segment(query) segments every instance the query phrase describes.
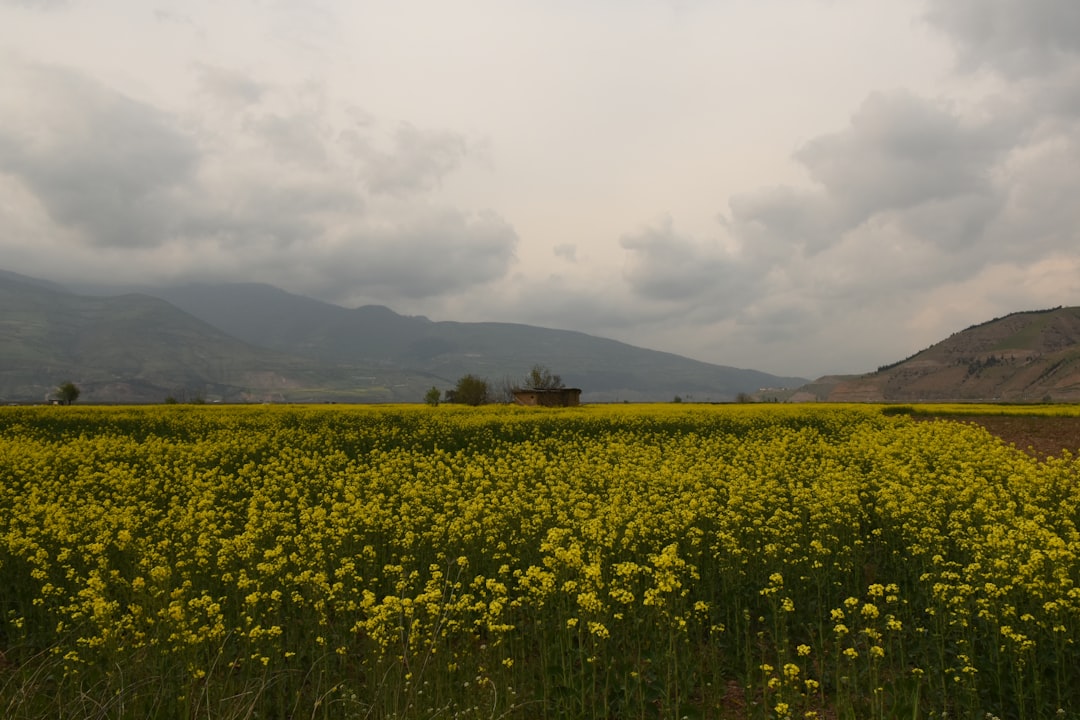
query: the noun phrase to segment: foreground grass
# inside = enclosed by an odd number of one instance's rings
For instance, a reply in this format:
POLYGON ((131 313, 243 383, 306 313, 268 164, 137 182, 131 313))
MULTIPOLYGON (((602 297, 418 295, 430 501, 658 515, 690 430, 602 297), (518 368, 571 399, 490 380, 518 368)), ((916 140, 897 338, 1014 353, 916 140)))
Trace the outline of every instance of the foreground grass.
POLYGON ((0 716, 9 717, 343 718, 534 717, 1079 717, 1080 690, 1073 681, 1080 600, 1078 463, 1069 456, 1038 463, 970 424, 916 422, 866 406, 611 406, 558 410, 402 407, 6 408, 0 416, 0 716))

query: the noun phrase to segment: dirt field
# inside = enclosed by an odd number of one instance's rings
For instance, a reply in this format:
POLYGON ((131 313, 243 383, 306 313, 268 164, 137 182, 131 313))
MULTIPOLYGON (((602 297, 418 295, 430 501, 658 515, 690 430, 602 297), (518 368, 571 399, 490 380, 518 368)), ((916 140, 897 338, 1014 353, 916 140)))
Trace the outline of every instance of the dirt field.
POLYGON ((980 425, 1007 442, 1039 459, 1044 459, 1049 456, 1060 456, 1063 450, 1067 450, 1075 456, 1080 454, 1080 417, 997 416, 980 415, 978 416, 954 416, 931 418, 926 419, 944 419, 962 422, 972 422, 980 425))

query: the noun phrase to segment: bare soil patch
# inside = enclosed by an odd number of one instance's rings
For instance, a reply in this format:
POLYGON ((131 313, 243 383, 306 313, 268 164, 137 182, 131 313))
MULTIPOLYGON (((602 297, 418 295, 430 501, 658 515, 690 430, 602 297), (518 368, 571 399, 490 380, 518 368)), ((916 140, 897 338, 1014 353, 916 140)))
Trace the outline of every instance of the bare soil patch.
POLYGON ((1080 417, 1013 416, 991 415, 951 415, 926 417, 926 419, 940 419, 978 424, 1006 442, 1038 459, 1045 459, 1052 456, 1061 456, 1064 450, 1075 456, 1080 454, 1080 417))

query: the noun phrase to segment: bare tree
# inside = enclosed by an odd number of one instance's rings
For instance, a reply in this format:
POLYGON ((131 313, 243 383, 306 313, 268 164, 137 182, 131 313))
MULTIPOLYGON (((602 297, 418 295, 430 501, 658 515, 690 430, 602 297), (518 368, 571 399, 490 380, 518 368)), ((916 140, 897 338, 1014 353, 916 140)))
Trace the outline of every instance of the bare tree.
POLYGON ((525 387, 531 389, 547 390, 564 388, 565 386, 560 376, 552 373, 550 369, 540 364, 535 364, 525 379, 525 387))
POLYGON ((519 383, 513 379, 510 375, 504 375, 502 379, 495 383, 491 390, 491 401, 497 403, 510 403, 514 401, 514 396, 515 390, 519 389, 519 383))

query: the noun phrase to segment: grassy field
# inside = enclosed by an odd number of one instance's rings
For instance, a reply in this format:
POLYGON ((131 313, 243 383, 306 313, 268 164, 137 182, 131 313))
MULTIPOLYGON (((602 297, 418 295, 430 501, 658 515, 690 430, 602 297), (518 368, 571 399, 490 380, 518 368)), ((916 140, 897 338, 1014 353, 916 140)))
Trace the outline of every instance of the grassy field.
POLYGON ((915 412, 871 406, 683 406, 589 406, 572 409, 382 407, 52 407, 0 409, 0 717, 9 718, 95 717, 230 718, 1080 718, 1080 647, 1080 464, 1068 453, 1037 460, 973 423, 919 420, 915 412))

